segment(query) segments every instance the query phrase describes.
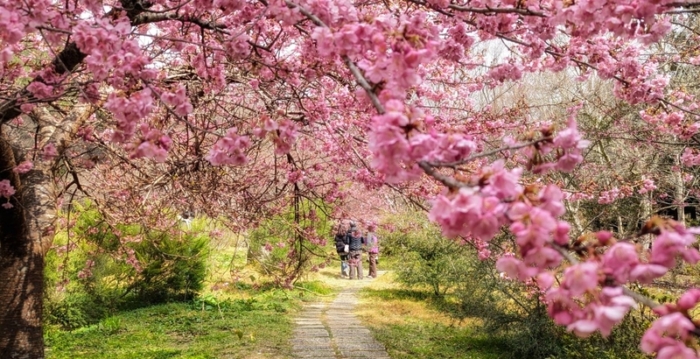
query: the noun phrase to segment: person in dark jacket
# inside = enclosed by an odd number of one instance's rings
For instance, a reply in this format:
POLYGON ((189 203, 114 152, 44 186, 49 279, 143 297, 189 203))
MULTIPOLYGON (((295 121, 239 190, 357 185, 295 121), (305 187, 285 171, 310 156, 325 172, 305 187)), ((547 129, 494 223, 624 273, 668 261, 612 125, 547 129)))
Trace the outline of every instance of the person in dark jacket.
POLYGON ((353 227, 350 234, 349 238, 349 245, 350 253, 348 263, 349 261, 350 271, 349 279, 363 279, 362 260, 362 250, 365 243, 365 239, 361 235, 359 230, 355 227, 353 227))
POLYGON ((341 261, 341 277, 348 277, 348 265, 349 247, 345 247, 349 245, 348 236, 345 230, 345 226, 339 225, 337 233, 335 235, 335 243, 336 249, 341 261))

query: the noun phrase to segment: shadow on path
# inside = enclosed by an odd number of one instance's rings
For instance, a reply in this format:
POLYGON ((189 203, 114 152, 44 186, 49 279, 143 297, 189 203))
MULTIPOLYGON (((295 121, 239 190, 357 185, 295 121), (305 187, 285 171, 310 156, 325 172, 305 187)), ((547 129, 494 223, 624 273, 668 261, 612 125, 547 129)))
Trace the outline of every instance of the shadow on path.
MULTIPOLYGON (((292 341, 293 353, 293 358, 340 359, 358 359, 362 358, 383 359, 390 359, 384 346, 373 338, 369 330, 363 326, 354 313, 354 309, 358 302, 358 291, 372 281, 365 279, 363 280, 348 280, 347 285, 331 303, 315 303, 307 305, 299 316, 295 320, 295 328, 292 341)), ((379 271, 378 275, 383 275, 385 271, 379 271)))

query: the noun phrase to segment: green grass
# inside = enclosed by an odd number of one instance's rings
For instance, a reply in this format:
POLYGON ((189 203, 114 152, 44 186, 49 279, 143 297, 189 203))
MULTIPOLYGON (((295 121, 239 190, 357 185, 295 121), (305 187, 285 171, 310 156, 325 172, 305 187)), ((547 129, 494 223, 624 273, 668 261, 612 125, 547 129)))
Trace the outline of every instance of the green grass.
MULTIPOLYGON (((69 331, 53 326, 45 326, 46 357, 50 359, 76 358, 143 359, 178 358, 200 359, 239 358, 288 358, 291 354, 290 339, 293 327, 292 319, 296 314, 304 301, 313 301, 333 295, 334 290, 324 282, 308 280, 296 283, 294 290, 278 289, 246 263, 247 251, 240 236, 226 232, 220 238, 212 238, 211 249, 207 258, 208 271, 203 290, 198 298, 193 301, 143 307, 143 303, 131 303, 114 308, 117 312, 95 324, 69 331)), ((207 229, 214 229, 213 225, 206 224, 207 229)))
MULTIPOLYGON (((190 303, 175 303, 153 306, 120 313, 97 324, 71 331, 65 331, 55 328, 47 328, 45 336, 47 358, 104 358, 115 359, 148 358, 152 359, 171 358, 207 359, 212 358, 285 358, 290 356, 289 341, 293 327, 291 319, 300 307, 302 300, 313 300, 313 294, 306 290, 289 291, 277 289, 262 290, 244 290, 245 298, 231 299, 220 299, 209 293, 190 303)), ((303 283, 302 287, 323 291, 328 289, 317 283, 303 283)))
POLYGON ((503 357, 505 353, 499 349, 504 344, 496 338, 490 338, 476 334, 469 329, 451 327, 441 324, 432 324, 427 323, 410 323, 387 325, 372 327, 375 338, 386 345, 390 357, 397 359, 439 358, 482 359, 494 359, 503 357))
POLYGON ((503 349, 505 345, 502 339, 487 336, 478 332, 479 322, 466 320, 461 322, 451 319, 439 310, 440 303, 432 301, 428 292, 402 289, 392 282, 391 273, 374 280, 371 286, 362 290, 359 314, 364 324, 368 326, 376 339, 385 345, 390 356, 395 359, 443 358, 492 359, 508 357, 503 349))

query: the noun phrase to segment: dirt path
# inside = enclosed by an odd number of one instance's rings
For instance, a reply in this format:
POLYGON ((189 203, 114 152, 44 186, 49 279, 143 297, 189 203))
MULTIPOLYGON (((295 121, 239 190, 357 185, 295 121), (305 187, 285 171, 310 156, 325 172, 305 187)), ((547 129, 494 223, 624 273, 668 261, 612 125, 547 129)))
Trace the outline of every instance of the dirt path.
MULTIPOLYGON (((373 338, 369 330, 362 325, 354 313, 354 309, 358 303, 358 291, 372 281, 364 278, 363 280, 346 281, 347 285, 331 303, 315 303, 307 305, 302 312, 295 320, 296 326, 292 340, 293 352, 293 357, 298 358, 336 359, 355 358, 390 359, 384 346, 373 338)), ((385 272, 378 271, 380 276, 385 272)))

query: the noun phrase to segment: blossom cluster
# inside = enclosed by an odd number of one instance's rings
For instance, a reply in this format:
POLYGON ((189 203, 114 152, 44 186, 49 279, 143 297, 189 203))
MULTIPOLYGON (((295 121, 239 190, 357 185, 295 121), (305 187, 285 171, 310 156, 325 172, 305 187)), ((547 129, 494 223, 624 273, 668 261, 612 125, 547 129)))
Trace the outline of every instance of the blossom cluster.
POLYGON ((22 174, 29 172, 33 167, 33 163, 30 161, 24 161, 19 164, 13 168, 13 172, 17 173, 22 174))
POLYGON ((142 53, 141 48, 135 39, 129 39, 128 35, 131 31, 131 25, 129 19, 125 17, 121 17, 113 22, 106 19, 98 18, 92 23, 81 21, 73 29, 73 39, 80 50, 87 55, 85 62, 88 69, 96 80, 106 80, 111 86, 122 87, 128 83, 129 78, 138 79, 151 79, 155 76, 152 71, 144 69, 150 62, 149 58, 142 53))
POLYGON ((641 340, 641 348, 645 353, 650 354, 657 353, 657 357, 662 359, 671 358, 694 359, 700 357, 700 353, 696 349, 692 349, 694 345, 692 336, 697 334, 696 324, 690 318, 689 312, 700 302, 700 289, 690 289, 679 298, 676 303, 670 303, 655 308, 654 311, 660 316, 645 333, 641 340))
POLYGON ((250 139, 246 136, 239 135, 236 128, 232 128, 227 131, 226 136, 225 136, 218 140, 214 146, 211 149, 206 158, 211 164, 216 166, 221 165, 241 165, 247 163, 246 151, 251 145, 250 139))
POLYGON ((16 191, 15 189, 11 184, 9 180, 5 179, 0 181, 0 196, 6 199, 8 201, 2 204, 2 208, 9 209, 13 207, 13 206, 9 201, 10 197, 14 195, 16 191))
POLYGON ((172 140, 166 135, 162 133, 159 129, 151 128, 146 124, 140 124, 140 129, 142 136, 138 143, 126 147, 131 153, 130 158, 149 158, 153 159, 157 162, 163 162, 166 160, 168 151, 172 144, 172 140))
POLYGON ((112 132, 111 140, 115 142, 125 142, 135 133, 138 123, 149 115, 154 110, 153 97, 150 89, 144 89, 128 96, 121 96, 114 92, 110 93, 104 105, 104 107, 113 113, 116 121, 116 130, 112 132))

